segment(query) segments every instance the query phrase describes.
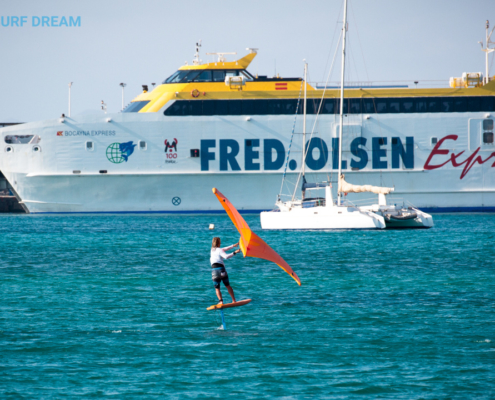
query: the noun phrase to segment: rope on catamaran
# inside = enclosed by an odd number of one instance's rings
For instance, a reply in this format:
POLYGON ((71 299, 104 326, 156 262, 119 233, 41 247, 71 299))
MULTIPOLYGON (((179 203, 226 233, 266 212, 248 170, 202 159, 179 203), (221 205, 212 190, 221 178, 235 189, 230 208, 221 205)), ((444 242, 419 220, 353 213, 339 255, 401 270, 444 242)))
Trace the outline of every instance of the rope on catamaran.
POLYGON ((298 111, 303 87, 303 84, 306 84, 303 79, 301 82, 300 90, 296 108, 293 126, 290 140, 288 150, 286 161, 284 169, 283 177, 280 192, 279 190, 278 200, 280 200, 280 196, 282 192, 285 179, 286 175, 287 167, 288 166, 291 147, 294 135, 298 111))

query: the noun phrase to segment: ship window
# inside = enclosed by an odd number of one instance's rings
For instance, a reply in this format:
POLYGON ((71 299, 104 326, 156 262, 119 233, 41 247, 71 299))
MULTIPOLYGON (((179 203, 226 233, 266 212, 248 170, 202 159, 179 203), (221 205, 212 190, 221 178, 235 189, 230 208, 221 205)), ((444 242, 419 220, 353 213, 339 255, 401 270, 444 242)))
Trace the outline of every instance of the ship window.
POLYGON ((256 100, 254 106, 254 114, 261 115, 266 115, 268 110, 268 105, 267 100, 256 100))
POLYGON ((443 99, 440 103, 440 112, 453 112, 454 110, 454 103, 452 99, 443 99))
POLYGON ((240 71, 242 75, 244 75, 247 81, 253 81, 254 79, 253 77, 249 72, 245 71, 240 71))
POLYGON ((473 112, 480 111, 480 98, 476 97, 472 97, 468 98, 468 104, 467 111, 473 112))
POLYGON ((428 110, 426 110, 430 113, 437 112, 439 111, 439 101, 436 99, 430 99, 427 101, 428 105, 428 110))
POLYGON ((94 149, 94 143, 91 141, 87 141, 86 144, 86 150, 89 151, 93 151, 94 149))
POLYGON ((195 100, 197 101, 190 101, 190 114, 186 114, 189 115, 203 115, 203 102, 201 101, 195 100))
MULTIPOLYGON (((334 114, 335 110, 335 106, 334 101, 333 99, 325 99, 321 111, 322 114, 334 114)), ((295 103, 294 106, 294 110, 290 113, 295 113, 295 103)))
POLYGON ((483 135, 483 143, 486 144, 493 144, 494 142, 494 133, 492 132, 484 132, 483 135))
POLYGON ((11 146, 6 146, 5 148, 5 152, 9 153, 14 151, 14 148, 11 146))
POLYGON ((389 103, 388 112, 391 113, 399 113, 400 111, 400 103, 398 99, 391 99, 389 103))
POLYGON ((224 82, 225 78, 225 71, 220 71, 214 70, 213 72, 212 70, 213 77, 213 81, 216 82, 224 82))
POLYGON ((439 140, 435 137, 432 137, 431 140, 431 145, 436 145, 438 141, 439 140))
POLYGON ((362 110, 363 108, 363 113, 375 113, 375 110, 374 99, 370 98, 366 99, 363 99, 362 110))
POLYGON ((215 114, 218 115, 228 115, 229 113, 229 101, 227 100, 218 100, 216 101, 215 102, 216 107, 215 114))
MULTIPOLYGON (((387 111, 387 103, 385 99, 376 99, 375 102, 376 108, 376 112, 379 113, 386 113, 387 111)), ((345 110, 344 111, 345 113, 345 110)))
POLYGON ((147 148, 147 143, 144 141, 139 141, 139 146, 140 150, 146 150, 147 148))
POLYGON ((386 144, 386 138, 378 138, 378 144, 381 146, 386 144))
POLYGON ((397 137, 393 137, 391 141, 392 145, 398 145, 398 139, 397 137))
POLYGON ((246 139, 245 142, 247 147, 251 147, 252 145, 252 140, 246 139))
POLYGON ((481 110, 479 111, 495 111, 495 97, 493 96, 486 96, 481 98, 481 110))
POLYGON ((34 151, 32 152, 41 152, 41 147, 38 145, 34 145, 36 146, 33 146, 32 150, 34 151))
POLYGON ((198 158, 200 155, 200 150, 198 149, 190 149, 190 157, 194 158, 198 158))
POLYGON ((350 111, 348 111, 352 114, 357 114, 361 113, 361 100, 359 99, 351 99, 350 102, 350 111))
POLYGON ((200 73, 202 71, 193 71, 187 75, 182 81, 182 83, 190 82, 194 80, 200 73))
POLYGON ((5 136, 4 141, 8 144, 27 144, 31 142, 31 141, 34 137, 34 135, 9 135, 5 136))
POLYGON ((467 102, 466 98, 458 98, 454 100, 454 107, 453 111, 458 112, 466 112, 467 110, 467 102))
POLYGON ((206 71, 202 71, 194 80, 196 82, 208 82, 212 81, 212 72, 209 70, 204 70, 206 71))
POLYGON ((401 103, 401 112, 404 113, 410 113, 414 112, 414 100, 412 99, 403 99, 401 103))
POLYGON ((202 101, 203 105, 203 115, 215 115, 215 100, 205 100, 207 101, 202 101))
POLYGON ((242 115, 242 100, 232 100, 229 105, 230 111, 230 115, 242 115))
POLYGON ((254 105, 255 105, 255 101, 251 100, 242 100, 242 114, 245 115, 250 115, 255 114, 254 105))
POLYGON ((166 79, 163 83, 179 83, 184 78, 185 78, 190 71, 188 70, 184 70, 186 71, 178 70, 180 71, 176 71, 173 75, 166 79))
POLYGON ((238 70, 235 70, 231 71, 226 71, 226 75, 227 77, 230 76, 239 76, 239 72, 238 70))
POLYGON ((427 112, 427 104, 426 100, 417 100, 416 103, 416 112, 420 113, 424 113, 427 112))
POLYGON ((138 101, 132 102, 122 111, 123 113, 138 112, 146 105, 151 101, 147 100, 145 101, 138 101))
POLYGON ((491 119, 487 119, 483 120, 483 130, 486 131, 488 131, 486 130, 492 131, 494 127, 494 121, 491 119))

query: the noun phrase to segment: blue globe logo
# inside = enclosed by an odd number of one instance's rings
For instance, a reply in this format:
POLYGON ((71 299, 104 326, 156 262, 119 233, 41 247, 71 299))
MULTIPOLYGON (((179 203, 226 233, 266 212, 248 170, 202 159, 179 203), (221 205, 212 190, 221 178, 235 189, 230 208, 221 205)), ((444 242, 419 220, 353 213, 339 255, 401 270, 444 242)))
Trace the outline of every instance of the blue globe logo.
POLYGON ((123 163, 125 160, 123 156, 122 152, 120 149, 120 143, 113 143, 108 146, 106 150, 106 154, 107 158, 110 162, 118 164, 119 163, 123 163))

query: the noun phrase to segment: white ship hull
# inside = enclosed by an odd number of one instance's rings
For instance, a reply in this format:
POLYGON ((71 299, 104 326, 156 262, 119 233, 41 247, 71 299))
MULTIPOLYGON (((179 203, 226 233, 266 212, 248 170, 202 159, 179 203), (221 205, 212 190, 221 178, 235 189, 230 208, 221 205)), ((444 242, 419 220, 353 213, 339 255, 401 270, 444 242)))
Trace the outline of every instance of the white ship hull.
MULTIPOLYGON (((256 211, 273 209, 285 167, 294 115, 266 116, 227 116, 169 117, 160 113, 106 115, 31 123, 0 129, 0 169, 28 211, 33 213, 66 212, 204 212, 222 211, 211 192, 211 187, 218 187, 242 211, 256 211), (136 145, 126 161, 112 163, 107 156, 110 145, 128 142, 136 145), (40 139, 37 152, 32 144, 6 143, 6 136, 38 135, 40 139), (176 148, 165 148, 164 140, 176 141, 176 148), (190 157, 193 149, 201 150, 198 158, 190 157), (87 151, 87 141, 93 143, 93 151, 87 151), (139 149, 139 141, 144 141, 147 149, 139 149)), ((403 199, 426 211, 495 211, 494 145, 482 144, 480 123, 488 117, 485 113, 383 114, 369 118, 363 114, 349 115, 344 129, 343 154, 346 176, 352 183, 395 187, 395 193, 387 197, 390 204, 401 203, 403 199), (392 147, 393 138, 400 138, 402 153, 392 147), (357 138, 365 144, 351 152, 357 138), (360 165, 360 170, 351 170, 351 160, 360 165), (431 140, 434 136, 442 144, 437 149, 431 140), (412 141, 412 147, 404 147, 407 140, 412 141), (373 138, 387 138, 379 143, 373 138)), ((312 150, 306 170, 312 181, 337 180, 332 150, 337 136, 338 116, 322 114, 319 118, 318 136, 326 144, 312 150)), ((294 171, 287 167, 288 181, 293 181, 300 170, 301 151, 299 134, 293 141, 289 159, 298 163, 294 171)), ((352 201, 361 199, 367 195, 350 195, 346 197, 352 201)), ((296 132, 303 131, 298 122, 296 132)))

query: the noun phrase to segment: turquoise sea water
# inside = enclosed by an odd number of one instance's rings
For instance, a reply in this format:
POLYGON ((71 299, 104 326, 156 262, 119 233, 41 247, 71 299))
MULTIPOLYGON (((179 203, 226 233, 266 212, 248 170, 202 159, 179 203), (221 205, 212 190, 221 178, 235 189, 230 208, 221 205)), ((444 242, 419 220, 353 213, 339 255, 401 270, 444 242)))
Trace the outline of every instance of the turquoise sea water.
POLYGON ((436 227, 427 231, 261 232, 258 215, 246 215, 247 222, 286 259, 302 280, 301 288, 278 267, 260 260, 237 256, 226 264, 237 299, 252 298, 252 304, 226 311, 228 331, 221 330, 218 312, 206 312, 206 307, 216 302, 208 259, 212 236, 220 235, 224 246, 238 241, 238 235, 225 215, 185 216, 129 216, 125 215, 43 216, 10 215, 0 216, 0 398, 107 398, 111 399, 206 398, 302 398, 433 399, 495 399, 495 274, 494 270, 495 215, 434 215, 436 227), (214 231, 207 230, 210 223, 217 225, 214 231))

